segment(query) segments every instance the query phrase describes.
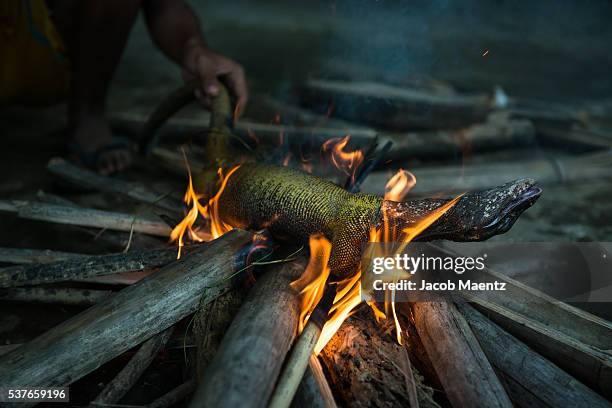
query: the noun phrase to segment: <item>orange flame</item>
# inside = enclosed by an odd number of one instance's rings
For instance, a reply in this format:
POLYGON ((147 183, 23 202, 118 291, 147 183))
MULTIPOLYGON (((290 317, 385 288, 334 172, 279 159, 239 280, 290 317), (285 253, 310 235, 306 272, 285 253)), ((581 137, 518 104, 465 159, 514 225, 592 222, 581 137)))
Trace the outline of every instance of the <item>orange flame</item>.
POLYGON ((191 239, 198 242, 207 241, 218 238, 234 227, 223 222, 219 213, 219 199, 223 192, 231 175, 241 166, 237 165, 229 171, 227 175, 223 176, 222 168, 217 171, 221 180, 221 185, 215 196, 209 200, 208 204, 204 206, 198 201, 203 197, 196 193, 193 184, 191 172, 187 165, 189 180, 187 190, 184 197, 184 202, 192 207, 182 221, 171 231, 170 238, 171 242, 178 241, 178 248, 177 259, 180 259, 184 242, 185 233, 188 233, 191 239), (210 233, 205 236, 198 230, 193 227, 200 215, 209 222, 210 233))
POLYGON ((299 323, 299 331, 302 331, 308 319, 323 296, 325 287, 330 271, 328 264, 331 252, 331 242, 321 234, 316 234, 309 237, 310 253, 309 264, 300 278, 291 283, 291 286, 302 294, 302 302, 299 323))
POLYGON ((342 171, 354 180, 355 174, 356 171, 364 159, 364 155, 361 150, 349 151, 344 151, 350 139, 350 135, 348 135, 343 138, 333 138, 328 140, 323 144, 322 149, 325 152, 330 152, 332 162, 336 168, 342 171))
POLYGON ((416 178, 411 172, 401 169, 389 179, 386 185, 385 190, 384 199, 392 201, 403 201, 407 195, 410 190, 416 185, 416 178))
POLYGON ((201 196, 196 193, 193 184, 191 172, 189 166, 187 166, 188 174, 189 178, 188 187, 183 199, 186 204, 191 206, 190 210, 181 222, 171 231, 170 238, 171 242, 178 241, 178 248, 177 259, 180 259, 183 245, 184 247, 184 236, 187 231, 190 237, 197 242, 203 242, 205 239, 199 236, 194 230, 193 226, 197 220, 199 215, 206 217, 207 215, 207 208, 199 203, 201 196))

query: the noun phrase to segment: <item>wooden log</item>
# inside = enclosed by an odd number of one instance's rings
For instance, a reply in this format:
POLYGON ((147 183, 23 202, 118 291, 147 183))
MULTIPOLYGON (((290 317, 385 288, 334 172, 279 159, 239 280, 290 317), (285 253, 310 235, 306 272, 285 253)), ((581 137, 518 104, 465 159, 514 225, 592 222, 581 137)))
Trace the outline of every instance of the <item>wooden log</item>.
MULTIPOLYGON (((115 231, 104 228, 102 231, 93 230, 85 227, 77 226, 73 226, 74 229, 92 236, 96 240, 114 247, 118 247, 125 251, 125 248, 140 249, 145 249, 160 248, 163 244, 155 237, 142 234, 134 234, 130 232, 115 231)), ((63 197, 39 191, 37 193, 37 200, 44 203, 70 207, 81 208, 81 206, 63 197)))
POLYGON ((211 300, 223 293, 232 283, 231 277, 241 268, 251 243, 251 234, 235 229, 214 241, 204 244, 180 260, 168 265, 142 281, 119 292, 111 298, 92 307, 0 358, 0 382, 4 387, 29 386, 66 386, 94 370, 101 365, 172 325, 194 311, 201 297, 211 300))
POLYGON ((300 89, 303 104, 319 112, 323 112, 333 105, 333 116, 380 128, 403 130, 417 128, 458 128, 484 121, 491 108, 490 98, 486 95, 462 95, 447 93, 439 93, 418 89, 401 88, 372 82, 351 82, 313 79, 306 82, 300 89))
POLYGON ((489 360, 496 370, 501 373, 502 377, 511 381, 513 386, 509 387, 510 395, 515 403, 523 400, 527 397, 532 400, 529 406, 550 407, 609 407, 610 403, 552 363, 503 330, 465 302, 456 305, 469 324, 489 360))
MULTIPOLYGON (((235 133, 251 144, 255 143, 277 147, 281 140, 296 155, 308 148, 317 153, 324 142, 332 138, 339 138, 351 135, 350 147, 356 149, 364 149, 377 135, 381 143, 393 142, 394 148, 387 157, 393 160, 402 160, 418 158, 424 160, 438 159, 444 157, 455 157, 469 151, 480 152, 508 147, 525 146, 535 143, 535 129, 529 120, 512 118, 505 112, 498 112, 490 115, 485 123, 472 125, 466 128, 452 131, 446 130, 428 131, 394 132, 380 131, 355 124, 344 123, 336 127, 329 127, 301 125, 286 125, 239 121, 235 125, 235 133)), ((165 133, 172 141, 177 141, 177 135, 193 134, 207 128, 208 122, 198 119, 172 118, 166 125, 165 133)), ((162 148, 155 155, 164 159, 163 164, 177 174, 184 175, 184 160, 180 154, 174 159, 167 155, 166 149, 162 148)), ((147 117, 134 117, 131 120, 142 125, 147 117)), ((188 142, 187 138, 178 141, 188 142)), ((195 161, 197 167, 203 166, 195 161)), ((193 158, 189 162, 193 166, 193 158)))
POLYGON ((404 346, 397 343, 393 335, 382 325, 376 322, 369 310, 363 308, 347 319, 321 352, 319 358, 326 369, 340 406, 360 407, 418 406, 425 408, 440 407, 433 399, 433 389, 424 384, 420 376, 413 367, 404 346))
MULTIPOLYGON (((224 336, 248 293, 248 288, 242 286, 233 288, 208 304, 200 306, 194 317, 193 329, 198 341, 197 348, 196 369, 198 378, 202 377, 205 369, 216 354, 222 342, 224 336)), ((294 402, 299 406, 335 407, 335 403, 331 391, 316 359, 312 358, 309 363, 309 367, 306 372, 295 397, 294 402)))
POLYGON ((117 403, 129 392, 160 351, 165 345, 173 331, 173 327, 171 327, 155 335, 141 345, 138 351, 132 357, 123 369, 112 379, 91 403, 90 407, 100 406, 117 403))
POLYGON ((503 112, 489 114, 486 123, 475 124, 466 128, 452 131, 447 130, 427 131, 380 135, 383 140, 387 138, 393 142, 393 149, 387 154, 387 159, 398 161, 405 161, 409 159, 418 159, 422 161, 445 158, 454 158, 507 148, 513 148, 529 146, 536 143, 536 133, 533 124, 528 120, 511 118, 503 112))
POLYGON ((0 248, 0 262, 4 263, 23 264, 29 264, 48 263, 73 259, 77 259, 88 255, 48 250, 34 249, 10 248, 2 247, 4 248, 0 248))
POLYGON ((110 275, 100 275, 87 278, 79 279, 74 280, 77 282, 96 283, 100 284, 121 285, 132 285, 148 276, 154 272, 154 270, 148 269, 148 270, 129 272, 125 272, 117 273, 110 275))
POLYGON ((69 288, 45 287, 35 287, 33 288, 13 288, 0 290, 0 300, 5 301, 58 304, 74 306, 90 306, 99 302, 112 296, 113 292, 108 290, 100 290, 69 288))
POLYGON ((135 251, 124 253, 117 253, 105 255, 99 255, 73 259, 47 264, 21 265, 0 269, 0 288, 64 281, 73 281, 103 275, 108 275, 121 272, 138 271, 160 267, 169 263, 176 259, 177 251, 175 247, 157 250, 135 251))
POLYGON ((52 158, 47 165, 47 169, 53 174, 78 186, 103 192, 121 195, 129 198, 137 202, 148 204, 164 209, 173 213, 179 212, 183 207, 181 203, 171 198, 152 191, 145 186, 139 183, 126 181, 116 178, 111 178, 75 165, 61 158, 52 158))
POLYGON ((244 288, 238 287, 234 287, 211 302, 201 305, 194 316, 193 325, 197 345, 196 350, 196 372, 199 379, 203 377, 205 369, 213 359, 222 343, 222 339, 227 332, 235 316, 238 312, 246 296, 247 292, 244 288))
POLYGON ((19 343, 17 344, 12 344, 4 345, 0 345, 0 356, 4 355, 22 345, 19 343))
MULTIPOLYGON (((471 302, 489 318, 555 364, 576 378, 610 399, 612 395, 612 323, 554 298, 489 268, 472 273, 470 279, 475 282, 488 282, 497 281, 506 283, 504 292, 486 291, 472 294, 466 292, 462 295, 471 302)), ((443 255, 457 256, 456 252, 434 246, 443 255)))
MULTIPOLYGON (((484 164, 475 164, 459 166, 423 167, 411 169, 418 181, 412 192, 419 195, 444 192, 452 192, 485 189, 511 179, 526 177, 536 179, 540 185, 567 184, 605 178, 609 178, 612 174, 609 170, 612 163, 612 153, 607 152, 588 154, 576 157, 566 158, 550 158, 508 163, 484 164)), ((362 185, 363 192, 381 195, 384 191, 386 183, 393 174, 392 172, 373 172, 362 185)))
POLYGON ((0 210, 15 212, 22 218, 71 225, 100 228, 128 232, 133 231, 163 237, 169 237, 172 228, 161 220, 142 215, 136 215, 78 207, 71 207, 42 203, 18 201, 0 201, 0 210))
POLYGON ((305 267, 304 259, 273 268, 259 280, 249 294, 229 328, 216 355, 207 367, 191 402, 191 407, 244 406, 265 407, 272 392, 284 359, 296 334, 299 315, 299 295, 288 285, 302 273, 305 267))
POLYGON ((307 369, 293 401, 292 400, 291 408, 333 408, 337 407, 330 387, 326 379, 319 361, 315 355, 312 355, 309 361, 309 369, 307 369))
POLYGON ((413 304, 412 308, 415 327, 448 397, 453 406, 486 407, 512 407, 511 401, 466 321, 457 310, 453 303, 445 302, 420 302, 413 304))

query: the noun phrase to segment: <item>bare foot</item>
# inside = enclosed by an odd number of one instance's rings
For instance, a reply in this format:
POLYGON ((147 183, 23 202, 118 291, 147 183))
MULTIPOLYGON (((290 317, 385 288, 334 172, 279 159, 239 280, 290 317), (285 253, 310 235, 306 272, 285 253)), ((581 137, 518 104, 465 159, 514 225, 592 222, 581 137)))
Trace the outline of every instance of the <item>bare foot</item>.
POLYGON ((117 138, 113 138, 112 132, 108 123, 103 117, 97 116, 89 116, 82 119, 74 126, 72 139, 73 151, 78 161, 85 166, 93 168, 102 174, 110 174, 127 169, 131 164, 133 159, 131 150, 128 144, 124 142, 118 142, 117 138))

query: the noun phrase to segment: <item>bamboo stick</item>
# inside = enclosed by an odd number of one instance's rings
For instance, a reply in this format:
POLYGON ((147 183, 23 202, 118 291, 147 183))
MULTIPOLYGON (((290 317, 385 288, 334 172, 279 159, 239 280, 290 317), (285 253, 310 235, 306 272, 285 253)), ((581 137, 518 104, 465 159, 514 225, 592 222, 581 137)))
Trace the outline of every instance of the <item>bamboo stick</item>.
POLYGON ((4 387, 29 386, 66 386, 87 374, 106 362, 172 325, 195 310, 201 297, 212 300, 225 291, 232 283, 231 277, 243 263, 251 241, 251 235, 243 231, 235 230, 214 241, 204 244, 181 260, 171 263, 148 278, 119 292, 112 297, 88 309, 0 358, 0 382, 4 387))
POLYGON ((306 264, 302 261, 295 261, 272 269, 259 280, 250 292, 224 337, 217 353, 205 370, 196 392, 190 404, 193 407, 215 407, 219 406, 232 407, 265 407, 281 369, 281 366, 295 336, 299 314, 299 295, 288 285, 302 273, 306 264))
POLYGON ((454 304, 446 302, 420 302, 413 305, 414 322, 420 338, 444 388, 448 398, 454 406, 485 407, 512 407, 512 403, 466 321, 459 313, 454 304))
POLYGON ((311 355, 307 369, 291 404, 292 408, 333 408, 337 407, 332 392, 323 372, 320 362, 316 356, 311 355))
POLYGON ((470 325, 480 344, 494 367, 505 377, 518 386, 509 387, 510 394, 515 403, 527 398, 534 400, 530 406, 555 407, 609 407, 610 403, 574 378, 509 334, 466 303, 461 303, 457 306, 470 325))

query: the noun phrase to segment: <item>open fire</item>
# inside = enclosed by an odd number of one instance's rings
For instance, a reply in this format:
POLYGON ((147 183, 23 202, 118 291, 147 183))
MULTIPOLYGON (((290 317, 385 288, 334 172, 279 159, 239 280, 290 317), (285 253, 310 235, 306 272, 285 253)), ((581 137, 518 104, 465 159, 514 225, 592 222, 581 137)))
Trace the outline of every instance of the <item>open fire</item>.
MULTIPOLYGON (((379 322, 391 316, 395 325, 397 342, 402 343, 402 330, 396 311, 393 292, 389 293, 384 304, 384 312, 365 294, 361 294, 361 266, 350 276, 342 280, 330 282, 330 273, 329 260, 333 245, 323 234, 315 234, 309 238, 310 256, 308 265, 301 277, 293 282, 291 286, 301 293, 302 298, 298 332, 303 330, 315 308, 322 298, 328 285, 336 285, 336 292, 328 317, 314 350, 317 355, 335 334, 342 324, 361 303, 364 298, 379 322)), ((188 167, 188 185, 184 198, 189 210, 184 218, 172 231, 170 239, 178 244, 178 257, 180 258, 186 233, 192 241, 200 242, 218 238, 233 228, 222 220, 219 213, 219 199, 225 189, 230 178, 240 165, 235 166, 224 175, 222 169, 218 168, 219 186, 217 193, 204 205, 200 203, 202 196, 195 191, 191 172, 188 167), (204 226, 195 227, 200 215, 204 221, 204 226)), ((381 226, 372 226, 369 235, 370 242, 400 242, 397 252, 403 251, 406 245, 450 209, 458 201, 458 197, 423 217, 416 224, 398 231, 391 223, 393 216, 384 205, 381 209, 383 222, 381 226)), ((343 137, 330 139, 323 144, 321 149, 335 168, 353 179, 357 170, 364 160, 364 153, 360 150, 351 151, 347 147, 350 135, 343 137)), ((387 181, 384 200, 403 201, 416 183, 416 177, 408 171, 401 169, 387 181)), ((279 139, 283 142, 283 134, 279 139)))

